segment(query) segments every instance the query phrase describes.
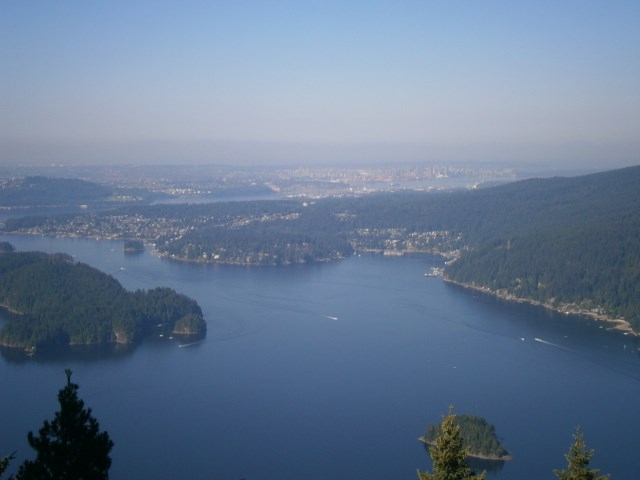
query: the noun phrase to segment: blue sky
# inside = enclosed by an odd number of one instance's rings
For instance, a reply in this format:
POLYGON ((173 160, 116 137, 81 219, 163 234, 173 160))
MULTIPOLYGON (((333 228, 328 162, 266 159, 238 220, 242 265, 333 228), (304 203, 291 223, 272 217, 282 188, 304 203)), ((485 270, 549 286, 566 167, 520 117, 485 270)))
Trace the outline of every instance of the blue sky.
POLYGON ((238 163, 409 161, 455 161, 577 163, 608 166, 640 164, 640 1, 567 1, 340 1, 38 1, 23 0, 0 2, 0 163, 80 163, 84 162, 163 163, 197 162, 238 163))

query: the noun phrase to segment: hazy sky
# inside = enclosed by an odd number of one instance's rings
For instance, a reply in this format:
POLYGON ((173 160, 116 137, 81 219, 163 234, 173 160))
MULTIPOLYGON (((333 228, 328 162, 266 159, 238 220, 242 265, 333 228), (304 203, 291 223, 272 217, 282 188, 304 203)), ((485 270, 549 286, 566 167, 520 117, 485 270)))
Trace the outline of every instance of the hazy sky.
POLYGON ((614 166, 640 163, 640 0, 461 1, 451 0, 393 1, 133 1, 9 1, 0 1, 0 163, 160 162, 259 163, 293 161, 508 161, 581 162, 614 166))

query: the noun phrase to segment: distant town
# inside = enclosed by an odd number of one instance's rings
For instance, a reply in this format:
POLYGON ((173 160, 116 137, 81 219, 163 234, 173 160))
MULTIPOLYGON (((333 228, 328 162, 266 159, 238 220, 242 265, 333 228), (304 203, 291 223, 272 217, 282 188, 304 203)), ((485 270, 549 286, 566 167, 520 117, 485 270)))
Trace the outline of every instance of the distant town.
MULTIPOLYGON (((380 191, 417 190, 422 191, 445 190, 482 187, 516 180, 518 176, 513 169, 499 166, 474 167, 430 164, 360 166, 236 167, 217 165, 163 166, 69 166, 53 164, 46 166, 7 166, 0 168, 0 191, 12 178, 39 175, 50 177, 83 179, 119 188, 144 190, 165 196, 165 200, 172 199, 201 200, 207 197, 228 195, 254 197, 259 196, 319 198, 329 196, 358 195, 380 191)), ((136 201, 136 195, 121 195, 118 201, 136 201)))

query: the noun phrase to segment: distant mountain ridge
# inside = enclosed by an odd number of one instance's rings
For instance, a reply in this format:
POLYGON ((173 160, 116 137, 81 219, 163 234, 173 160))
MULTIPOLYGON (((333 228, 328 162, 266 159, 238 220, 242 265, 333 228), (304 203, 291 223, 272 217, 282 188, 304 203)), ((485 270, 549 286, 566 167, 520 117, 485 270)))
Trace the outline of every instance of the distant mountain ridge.
POLYGON ((640 203, 640 166, 576 177, 559 177, 543 179, 529 179, 487 189, 473 191, 461 195, 469 198, 468 213, 478 214, 483 223, 473 228, 466 227, 467 235, 473 234, 472 239, 481 239, 535 231, 541 228, 556 228, 588 222, 592 223, 637 214, 640 203), (497 219, 494 212, 499 213, 497 219))
POLYGON ((89 181, 72 178, 58 178, 33 175, 22 178, 14 178, 3 181, 0 185, 0 208, 4 209, 79 206, 112 206, 145 203, 157 196, 143 189, 129 189, 115 188, 89 181))
POLYGON ((85 203, 103 201, 113 194, 113 189, 95 183, 77 179, 50 178, 39 176, 31 176, 20 179, 14 179, 5 183, 0 190, 0 206, 8 207, 17 206, 37 206, 66 205, 70 203, 85 203))

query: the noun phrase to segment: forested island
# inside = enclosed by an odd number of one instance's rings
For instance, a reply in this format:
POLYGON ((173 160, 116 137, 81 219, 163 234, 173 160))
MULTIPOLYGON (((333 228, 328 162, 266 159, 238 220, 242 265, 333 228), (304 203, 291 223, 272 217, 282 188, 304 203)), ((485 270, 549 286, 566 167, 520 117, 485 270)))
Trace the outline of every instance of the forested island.
POLYGON ((103 212, 40 218, 28 217, 8 219, 2 229, 7 232, 110 239, 137 239, 151 245, 157 254, 177 261, 270 266, 335 261, 357 253, 372 252, 397 255, 419 252, 440 254, 449 258, 444 273, 445 280, 513 300, 532 302, 564 312, 590 315, 619 322, 640 332, 640 204, 640 166, 583 176, 525 180, 495 187, 465 191, 431 193, 406 191, 349 197, 142 206, 134 206, 103 212))
MULTIPOLYGON (((496 435, 494 426, 490 424, 482 417, 462 414, 460 415, 455 415, 455 423, 460 427, 460 431, 463 441, 463 447, 468 456, 489 460, 506 461, 512 458, 499 441, 496 435)), ((433 445, 441 431, 441 423, 429 425, 424 436, 418 439, 429 445, 433 445)))
POLYGON ((0 255, 0 304, 10 313, 10 317, 0 332, 0 346, 19 348, 29 352, 55 347, 117 343, 128 344, 136 342, 149 334, 204 335, 207 329, 201 310, 196 301, 169 288, 160 287, 145 291, 128 292, 114 278, 85 264, 77 262, 67 254, 49 254, 38 252, 17 252, 6 248, 0 255))
POLYGON ((138 240, 128 240, 124 242, 124 244, 123 249, 125 253, 141 253, 145 251, 144 243, 138 240))

